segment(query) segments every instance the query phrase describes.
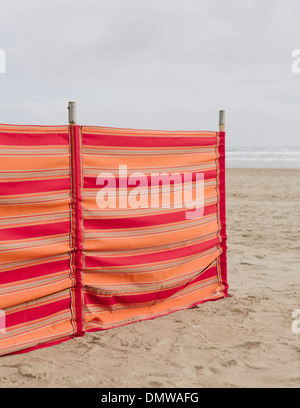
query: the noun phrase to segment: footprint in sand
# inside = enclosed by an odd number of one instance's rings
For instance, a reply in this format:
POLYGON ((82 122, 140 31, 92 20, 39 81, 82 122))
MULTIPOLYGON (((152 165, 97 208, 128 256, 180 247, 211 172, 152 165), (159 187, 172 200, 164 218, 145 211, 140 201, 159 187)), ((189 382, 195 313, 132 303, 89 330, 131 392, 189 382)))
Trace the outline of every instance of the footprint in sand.
POLYGON ((162 386, 163 385, 159 382, 155 381, 151 381, 149 384, 149 387, 154 388, 161 388, 162 386))
POLYGON ((244 348, 248 350, 256 349, 256 348, 260 347, 262 343, 260 342, 246 342, 236 346, 238 348, 244 348))

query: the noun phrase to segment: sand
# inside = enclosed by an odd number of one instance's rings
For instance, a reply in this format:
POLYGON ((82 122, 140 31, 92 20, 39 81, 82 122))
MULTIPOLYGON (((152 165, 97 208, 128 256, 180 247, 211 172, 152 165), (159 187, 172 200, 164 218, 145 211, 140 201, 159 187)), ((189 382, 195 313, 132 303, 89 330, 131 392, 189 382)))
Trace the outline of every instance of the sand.
POLYGON ((19 355, 0 357, 0 387, 107 387, 111 388, 122 387, 183 387, 187 388, 234 387, 287 387, 300 387, 300 335, 292 332, 292 311, 300 308, 300 281, 299 277, 300 247, 300 170, 274 170, 228 169, 227 176, 228 257, 229 298, 204 304, 196 308, 179 312, 153 320, 134 324, 108 331, 95 333, 51 347, 19 355))

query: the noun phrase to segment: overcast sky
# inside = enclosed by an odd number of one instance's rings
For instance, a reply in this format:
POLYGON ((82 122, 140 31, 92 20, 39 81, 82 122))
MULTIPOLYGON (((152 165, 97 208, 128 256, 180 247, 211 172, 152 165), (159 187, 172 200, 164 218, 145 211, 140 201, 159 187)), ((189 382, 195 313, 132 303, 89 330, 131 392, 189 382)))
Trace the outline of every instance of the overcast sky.
POLYGON ((67 124, 67 101, 77 101, 77 124, 139 128, 179 130, 218 130, 218 109, 226 109, 227 147, 300 147, 300 75, 292 72, 292 51, 300 48, 300 0, 45 0, 0 0, 0 48, 6 53, 6 74, 0 74, 0 123, 27 124, 67 124))

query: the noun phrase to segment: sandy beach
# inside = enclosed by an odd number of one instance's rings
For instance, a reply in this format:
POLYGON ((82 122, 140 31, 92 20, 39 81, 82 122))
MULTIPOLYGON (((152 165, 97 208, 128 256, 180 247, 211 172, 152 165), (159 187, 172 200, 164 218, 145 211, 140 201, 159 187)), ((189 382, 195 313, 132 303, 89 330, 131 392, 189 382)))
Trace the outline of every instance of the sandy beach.
POLYGON ((0 357, 0 387, 110 387, 189 387, 193 388, 214 387, 300 387, 300 335, 292 332, 292 311, 300 308, 300 282, 299 275, 300 253, 300 170, 275 170, 227 169, 228 276, 230 297, 220 301, 206 303, 196 308, 171 314, 164 317, 111 330, 87 334, 82 338, 68 341, 59 345, 19 355, 0 357))

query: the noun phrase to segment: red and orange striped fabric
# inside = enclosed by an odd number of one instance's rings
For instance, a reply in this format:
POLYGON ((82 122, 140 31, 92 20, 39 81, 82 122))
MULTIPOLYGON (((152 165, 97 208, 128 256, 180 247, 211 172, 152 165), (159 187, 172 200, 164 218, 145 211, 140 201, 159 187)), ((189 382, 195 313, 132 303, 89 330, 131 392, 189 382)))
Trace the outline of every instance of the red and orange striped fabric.
MULTIPOLYGON (((227 296, 225 193, 225 134, 216 132, 174 132, 79 126, 22 126, 0 125, 0 355, 8 354, 50 345, 81 335, 89 331, 108 329, 138 321, 153 318, 227 296), (145 180, 150 180, 152 174, 200 174, 204 175, 204 214, 199 218, 187 217, 183 206, 131 206, 99 207, 97 199, 100 189, 99 174, 108 174, 115 179, 116 193, 123 198, 124 188, 132 177, 142 174, 145 180), (127 169, 127 175, 120 174, 120 167, 127 169), (1 329, 1 319, 5 318, 5 327, 1 329)), ((149 203, 150 191, 146 185, 140 189, 140 198, 149 203)), ((169 190, 174 204, 178 197, 175 183, 169 190)), ((157 186, 156 194, 162 201, 167 191, 157 186)), ((195 190, 194 177, 189 188, 195 190)))

